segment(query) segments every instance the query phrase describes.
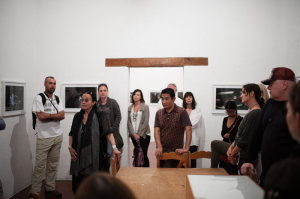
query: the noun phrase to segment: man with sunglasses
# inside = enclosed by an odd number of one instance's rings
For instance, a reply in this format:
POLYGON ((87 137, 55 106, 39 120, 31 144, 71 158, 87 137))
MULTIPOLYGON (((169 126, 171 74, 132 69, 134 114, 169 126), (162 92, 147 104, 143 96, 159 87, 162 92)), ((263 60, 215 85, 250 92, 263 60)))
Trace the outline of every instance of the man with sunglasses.
POLYGON ((242 174, 246 175, 248 168, 253 169, 253 163, 260 150, 261 152, 262 168, 263 168, 260 180, 260 185, 263 186, 265 175, 272 164, 282 159, 287 158, 292 150, 296 147, 297 143, 291 138, 286 121, 286 103, 289 98, 288 92, 295 82, 295 74, 290 68, 279 67, 281 68, 273 68, 269 79, 261 81, 264 84, 269 86, 267 88, 270 92, 270 99, 266 102, 258 119, 258 122, 256 126, 256 130, 253 134, 247 152, 246 163, 244 163, 241 170, 242 174))
POLYGON ((32 181, 32 186, 28 198, 32 198, 32 193, 40 193, 44 174, 44 169, 46 166, 46 176, 45 191, 45 195, 56 198, 59 198, 63 195, 55 190, 55 182, 58 160, 59 162, 60 151, 63 138, 62 131, 60 125, 60 121, 65 118, 62 102, 59 97, 54 95, 56 87, 56 80, 50 76, 45 78, 44 84, 45 88, 45 92, 38 94, 35 98, 33 102, 32 111, 36 116, 36 123, 34 127, 37 132, 36 155, 36 160, 35 167, 33 172, 32 181))
MULTIPOLYGON (((173 88, 165 88, 161 93, 162 104, 164 108, 157 111, 155 118, 154 135, 157 147, 155 154, 157 157, 161 157, 162 153, 171 152, 175 152, 179 154, 187 153, 189 151, 192 135, 191 122, 189 116, 187 112, 184 108, 178 106, 174 103, 175 99, 175 94, 173 88), (184 130, 186 130, 186 145, 183 147, 184 137, 184 130)), ((174 160, 161 160, 161 167, 166 168, 176 168, 179 162, 180 161, 174 160)))

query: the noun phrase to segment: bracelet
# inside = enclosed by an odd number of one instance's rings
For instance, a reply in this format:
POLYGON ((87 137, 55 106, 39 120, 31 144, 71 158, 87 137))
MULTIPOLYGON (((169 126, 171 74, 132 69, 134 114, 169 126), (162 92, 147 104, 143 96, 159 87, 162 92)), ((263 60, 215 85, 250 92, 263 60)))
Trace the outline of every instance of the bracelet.
POLYGON ((116 145, 112 145, 113 150, 114 149, 117 149, 116 145))
POLYGON ((69 145, 68 148, 69 149, 72 147, 69 145))

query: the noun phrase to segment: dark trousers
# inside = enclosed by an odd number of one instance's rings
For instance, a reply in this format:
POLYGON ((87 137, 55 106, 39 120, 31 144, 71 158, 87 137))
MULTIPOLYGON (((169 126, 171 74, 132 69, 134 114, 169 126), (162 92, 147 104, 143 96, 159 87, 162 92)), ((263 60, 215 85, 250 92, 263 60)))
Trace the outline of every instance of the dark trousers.
MULTIPOLYGON (((146 139, 145 139, 142 137, 140 137, 140 145, 143 151, 144 159, 145 163, 143 167, 149 167, 149 160, 147 155, 148 149, 150 142, 150 136, 148 135, 146 135, 146 139)), ((136 147, 138 146, 138 145, 136 141, 136 140, 131 137, 132 142, 135 148, 136 147)))
POLYGON ((79 176, 77 177, 74 175, 72 175, 72 190, 75 195, 76 193, 76 192, 81 183, 85 178, 89 176, 90 175, 85 175, 79 174, 79 176))
MULTIPOLYGON (((189 152, 190 151, 192 153, 196 152, 198 148, 198 146, 190 146, 189 152)), ((196 168, 196 158, 195 160, 191 160, 191 168, 196 168)))

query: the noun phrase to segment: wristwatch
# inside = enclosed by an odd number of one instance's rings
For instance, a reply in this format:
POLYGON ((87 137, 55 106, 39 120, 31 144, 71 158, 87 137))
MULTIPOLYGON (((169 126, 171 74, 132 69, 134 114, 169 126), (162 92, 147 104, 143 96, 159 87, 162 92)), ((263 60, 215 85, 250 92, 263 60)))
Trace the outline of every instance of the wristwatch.
POLYGON ((116 145, 112 145, 113 150, 114 149, 117 149, 116 145))

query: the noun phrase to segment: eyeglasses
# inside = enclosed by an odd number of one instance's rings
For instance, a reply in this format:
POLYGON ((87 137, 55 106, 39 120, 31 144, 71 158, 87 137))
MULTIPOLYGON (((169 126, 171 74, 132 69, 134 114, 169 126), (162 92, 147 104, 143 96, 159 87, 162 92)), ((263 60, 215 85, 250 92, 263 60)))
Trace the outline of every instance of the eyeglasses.
POLYGON ((91 100, 87 99, 84 99, 80 98, 79 101, 82 102, 89 102, 91 100))

